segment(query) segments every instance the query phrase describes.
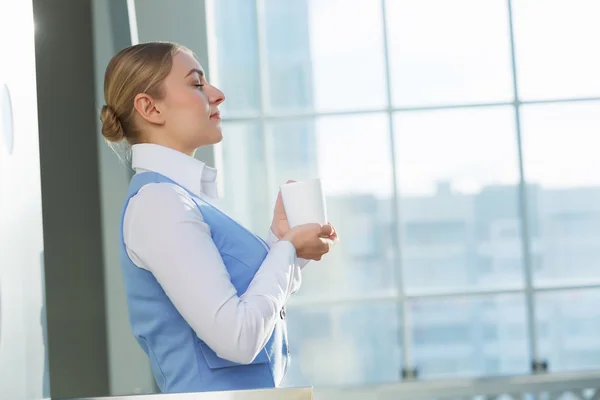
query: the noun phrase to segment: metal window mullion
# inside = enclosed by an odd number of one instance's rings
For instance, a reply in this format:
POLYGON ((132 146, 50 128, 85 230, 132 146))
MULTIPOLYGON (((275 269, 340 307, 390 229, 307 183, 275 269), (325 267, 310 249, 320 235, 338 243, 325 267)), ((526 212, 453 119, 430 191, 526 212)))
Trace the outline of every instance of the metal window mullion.
POLYGON ((527 187, 525 179, 523 161, 522 136, 521 132, 520 103, 518 91, 517 69, 516 64, 512 0, 507 0, 510 43, 512 76, 513 76, 513 87, 515 114, 515 121, 519 170, 519 202, 521 225, 522 249, 523 263, 524 267, 523 270, 525 289, 526 315, 528 327, 528 342, 530 349, 532 366, 540 361, 537 337, 537 332, 535 302, 535 294, 533 286, 533 278, 531 250, 531 242, 529 222, 529 217, 527 205, 527 187))
POLYGON ((388 36, 387 23, 386 0, 381 0, 381 12, 383 36, 383 44, 386 90, 387 111, 392 175, 392 181, 393 192, 392 197, 393 227, 392 232, 393 238, 394 272, 396 287, 396 300, 398 304, 398 317, 401 328, 398 333, 401 337, 399 341, 402 349, 402 371, 408 371, 414 369, 413 361, 411 355, 411 331, 409 322, 406 311, 405 295, 401 251, 401 233, 400 224, 399 193, 397 181, 393 113, 393 103, 392 94, 388 36))
POLYGON ((258 83, 260 94, 260 106, 258 118, 253 118, 250 120, 258 120, 259 124, 260 134, 263 146, 263 161, 267 178, 267 190, 270 195, 276 187, 275 168, 272 136, 267 131, 267 122, 266 117, 270 96, 270 83, 268 75, 267 45, 265 28, 266 24, 265 17, 265 7, 264 0, 255 0, 256 16, 256 26, 257 54, 259 70, 258 83))
MULTIPOLYGON (((395 292, 369 293, 370 294, 342 297, 310 297, 306 298, 300 297, 292 299, 288 303, 290 308, 332 307, 342 305, 379 303, 383 301, 397 301, 402 302, 413 301, 451 299, 480 298, 509 295, 525 294, 524 288, 503 288, 461 291, 449 291, 441 292, 405 294, 403 298, 395 292)), ((581 291, 600 290, 600 282, 595 282, 584 285, 572 285, 540 286, 533 288, 533 293, 555 293, 581 291)))
POLYGON ((128 14, 129 30, 130 35, 131 45, 135 45, 139 44, 139 37, 137 21, 137 17, 135 5, 135 0, 127 0, 126 5, 128 14))
POLYGON ((312 119, 322 117, 352 116, 357 115, 379 114, 389 112, 395 113, 427 111, 447 110, 480 108, 525 105, 548 104, 554 104, 600 102, 600 97, 582 97, 580 98, 568 98, 541 100, 525 100, 517 102, 513 101, 501 102, 465 103, 457 104, 423 106, 403 107, 356 109, 328 111, 306 111, 275 113, 269 113, 268 115, 254 114, 246 115, 242 114, 226 116, 223 121, 232 122, 241 122, 254 121, 263 118, 269 121, 292 119, 312 119))

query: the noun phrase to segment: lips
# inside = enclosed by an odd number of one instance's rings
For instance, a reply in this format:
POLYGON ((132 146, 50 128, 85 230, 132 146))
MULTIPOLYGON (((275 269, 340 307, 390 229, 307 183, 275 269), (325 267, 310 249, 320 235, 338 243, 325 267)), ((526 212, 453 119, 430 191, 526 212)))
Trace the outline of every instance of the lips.
POLYGON ((220 120, 221 119, 220 116, 220 111, 219 113, 218 111, 210 115, 210 119, 216 119, 220 120))

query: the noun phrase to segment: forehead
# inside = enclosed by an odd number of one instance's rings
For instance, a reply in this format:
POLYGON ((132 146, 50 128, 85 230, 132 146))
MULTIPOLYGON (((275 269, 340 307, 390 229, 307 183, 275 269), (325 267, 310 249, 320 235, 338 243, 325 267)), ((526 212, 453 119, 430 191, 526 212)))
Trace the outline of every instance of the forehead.
POLYGON ((194 56, 185 51, 180 51, 174 56, 173 61, 172 70, 172 74, 182 78, 186 77, 190 71, 195 70, 200 70, 203 74, 204 72, 203 68, 194 56))

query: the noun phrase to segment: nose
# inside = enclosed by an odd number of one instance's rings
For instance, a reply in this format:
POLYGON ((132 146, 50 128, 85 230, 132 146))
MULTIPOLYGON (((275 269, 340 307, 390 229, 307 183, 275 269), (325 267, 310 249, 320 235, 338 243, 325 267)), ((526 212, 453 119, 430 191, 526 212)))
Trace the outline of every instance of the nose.
POLYGON ((216 106, 220 104, 225 100, 225 96, 223 92, 217 88, 213 86, 210 86, 210 92, 208 95, 210 104, 216 106))

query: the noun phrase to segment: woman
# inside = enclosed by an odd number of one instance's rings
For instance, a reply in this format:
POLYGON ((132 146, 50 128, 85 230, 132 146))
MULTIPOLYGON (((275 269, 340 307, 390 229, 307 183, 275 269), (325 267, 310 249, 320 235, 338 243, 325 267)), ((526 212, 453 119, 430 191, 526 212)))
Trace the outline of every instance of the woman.
POLYGON ((201 67, 191 51, 175 43, 151 42, 126 48, 113 57, 106 70, 104 83, 105 101, 101 114, 103 136, 110 142, 127 141, 132 147, 132 166, 136 172, 131 182, 122 217, 120 251, 132 331, 150 360, 154 376, 161 391, 167 393, 276 387, 285 375, 290 359, 288 347, 284 305, 291 294, 298 290, 301 280, 301 268, 310 260, 318 260, 329 251, 338 236, 331 225, 309 224, 289 229, 280 195, 277 200, 268 244, 242 227, 214 205, 216 171, 192 157, 197 148, 221 142, 222 136, 218 106, 226 99, 221 91, 208 83, 201 67))

